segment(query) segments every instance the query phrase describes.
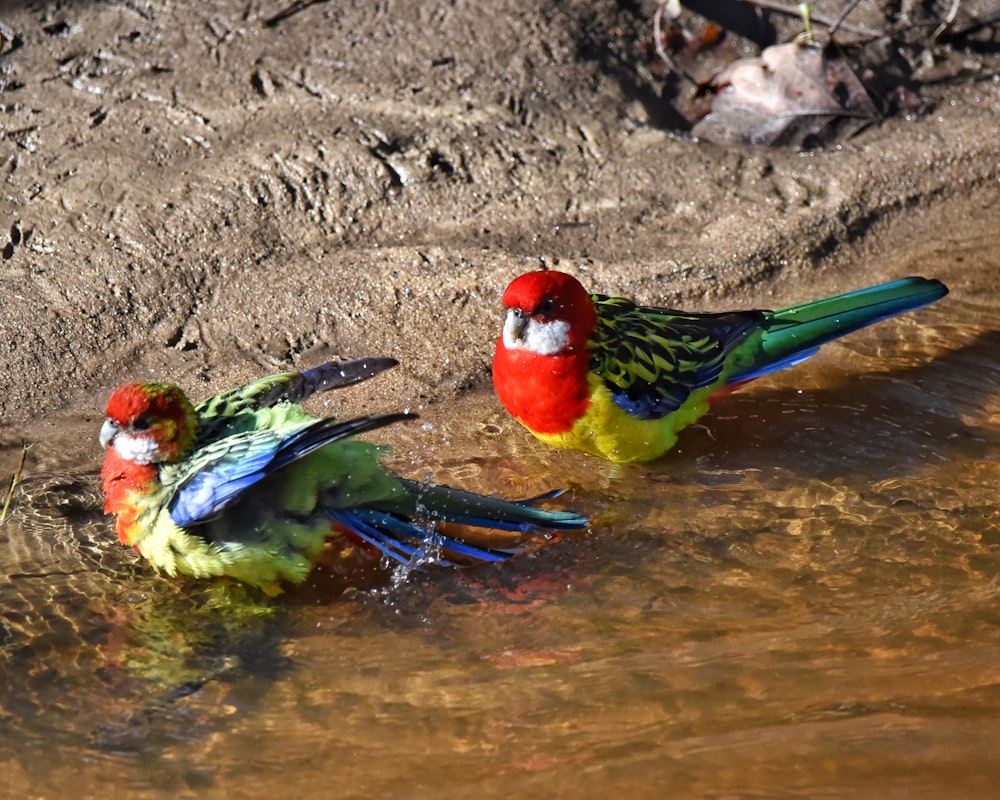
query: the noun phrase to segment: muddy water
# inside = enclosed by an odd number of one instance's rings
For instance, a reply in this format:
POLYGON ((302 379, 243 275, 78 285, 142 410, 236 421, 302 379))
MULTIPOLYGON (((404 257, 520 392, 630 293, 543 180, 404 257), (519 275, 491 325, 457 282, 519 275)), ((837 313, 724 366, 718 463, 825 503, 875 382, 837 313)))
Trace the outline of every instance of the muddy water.
MULTIPOLYGON (((384 576, 263 606, 218 589, 161 580, 114 544, 94 493, 97 419, 75 418, 32 432, 34 456, 13 517, 0 530, 6 562, 1 579, 0 784, 11 797, 607 797, 993 797, 1000 773, 1000 536, 1000 329, 995 298, 976 291, 998 263, 996 245, 985 236, 881 263, 888 277, 913 272, 944 277, 954 293, 939 305, 827 347, 817 358, 728 398, 664 460, 641 468, 613 469, 581 455, 545 450, 508 421, 485 390, 452 406, 423 409, 423 423, 390 431, 397 469, 481 490, 524 496, 558 484, 571 488, 561 502, 592 514, 593 528, 506 564, 454 573, 414 574, 397 585, 384 576)), ((16 440, 3 453, 4 476, 16 461, 16 440)))

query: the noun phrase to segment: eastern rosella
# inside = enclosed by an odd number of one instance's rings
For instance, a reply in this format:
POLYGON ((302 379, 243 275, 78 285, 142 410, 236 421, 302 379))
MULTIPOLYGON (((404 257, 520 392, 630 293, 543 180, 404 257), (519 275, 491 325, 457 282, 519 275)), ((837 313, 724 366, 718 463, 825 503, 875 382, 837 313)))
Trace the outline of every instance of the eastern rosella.
POLYGON ((679 431, 705 414, 712 400, 759 376, 799 363, 815 353, 822 344, 883 319, 933 303, 948 293, 946 286, 935 280, 912 277, 772 312, 756 310, 721 313, 692 313, 637 305, 628 299, 588 293, 574 277, 553 270, 524 274, 510 283, 503 296, 506 317, 493 362, 493 381, 500 400, 510 413, 539 439, 554 446, 580 450, 618 462, 646 461, 659 457, 674 445, 679 431))
POLYGON ((534 500, 509 502, 442 486, 427 485, 398 477, 382 464, 381 447, 351 437, 411 417, 405 413, 340 421, 311 417, 298 404, 312 394, 364 380, 396 364, 391 358, 329 363, 301 373, 291 372, 269 376, 193 405, 179 388, 170 384, 126 384, 112 392, 99 440, 108 449, 102 471, 105 510, 115 515, 119 540, 133 547, 159 571, 201 577, 227 575, 276 594, 282 583, 302 583, 332 537, 344 532, 404 564, 427 545, 473 560, 504 560, 512 550, 483 548, 434 532, 435 521, 510 531, 579 529, 587 520, 573 513, 532 508, 534 500))

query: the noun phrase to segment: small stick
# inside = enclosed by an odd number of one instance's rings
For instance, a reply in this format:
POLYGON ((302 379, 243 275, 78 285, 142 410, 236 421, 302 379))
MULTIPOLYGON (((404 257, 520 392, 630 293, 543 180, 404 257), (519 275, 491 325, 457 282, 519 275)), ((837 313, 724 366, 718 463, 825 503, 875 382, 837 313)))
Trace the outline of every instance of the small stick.
POLYGON ((667 53, 663 43, 663 39, 661 21, 665 7, 670 4, 670 0, 660 0, 656 11, 653 18, 653 31, 654 47, 657 54, 661 59, 669 70, 676 75, 684 78, 694 85, 698 85, 697 81, 691 76, 667 53))
POLYGON ((12 477, 4 505, 0 514, 0 525, 4 524, 8 518, 13 497, 15 490, 21 479, 28 449, 30 449, 31 444, 25 441, 22 441, 21 455, 18 467, 12 477))
POLYGON ((328 0, 297 0, 281 11, 263 20, 265 27, 273 27, 303 10, 311 6, 328 0))
POLYGON ((940 38, 955 21, 960 4, 960 0, 953 0, 951 8, 941 24, 930 37, 932 41, 937 42, 940 38))
MULTIPOLYGON (((845 23, 840 20, 821 14, 813 12, 811 16, 812 21, 828 27, 837 22, 837 28, 846 32, 875 37, 883 35, 882 33, 863 26, 857 26, 845 23)), ((746 0, 752 5, 778 13, 790 16, 801 16, 797 6, 773 0, 746 0)), ((858 2, 849 2, 846 7, 846 13, 841 13, 841 17, 845 16, 856 6, 858 2)))
POLYGON ((828 31, 829 35, 832 37, 841 26, 845 19, 855 8, 859 4, 860 0, 850 0, 842 9, 841 11, 829 26, 828 31))

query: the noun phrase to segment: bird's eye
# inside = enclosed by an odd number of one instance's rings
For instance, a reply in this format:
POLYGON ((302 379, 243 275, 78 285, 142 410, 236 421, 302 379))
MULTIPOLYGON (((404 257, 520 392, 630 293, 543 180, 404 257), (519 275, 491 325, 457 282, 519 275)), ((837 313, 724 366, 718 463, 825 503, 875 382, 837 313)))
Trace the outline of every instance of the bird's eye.
POLYGON ((536 313, 542 315, 546 315, 553 311, 555 304, 554 298, 548 297, 539 304, 536 309, 536 313))
POLYGON ((131 427, 133 431, 144 431, 149 430, 152 426, 150 420, 144 417, 139 417, 132 423, 131 427))

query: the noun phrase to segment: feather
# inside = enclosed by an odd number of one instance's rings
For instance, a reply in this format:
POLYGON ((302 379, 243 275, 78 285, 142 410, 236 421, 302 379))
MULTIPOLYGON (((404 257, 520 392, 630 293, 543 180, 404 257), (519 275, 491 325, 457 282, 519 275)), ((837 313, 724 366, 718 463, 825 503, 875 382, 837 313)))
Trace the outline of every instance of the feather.
POLYGON ((416 418, 411 414, 393 414, 376 417, 365 417, 343 422, 332 419, 317 420, 292 435, 283 435, 271 429, 245 431, 219 440, 203 448, 186 466, 186 475, 176 477, 178 487, 169 504, 170 517, 179 527, 189 527, 210 521, 238 499, 242 493, 276 471, 331 443, 402 420, 416 418))
POLYGON ((710 314, 685 313, 663 308, 640 307, 627 299, 594 294, 590 296, 598 311, 598 321, 592 343, 591 370, 603 380, 616 403, 626 412, 640 419, 661 419, 681 407, 695 390, 714 384, 722 375, 727 356, 754 331, 763 319, 763 314, 757 311, 710 314))

